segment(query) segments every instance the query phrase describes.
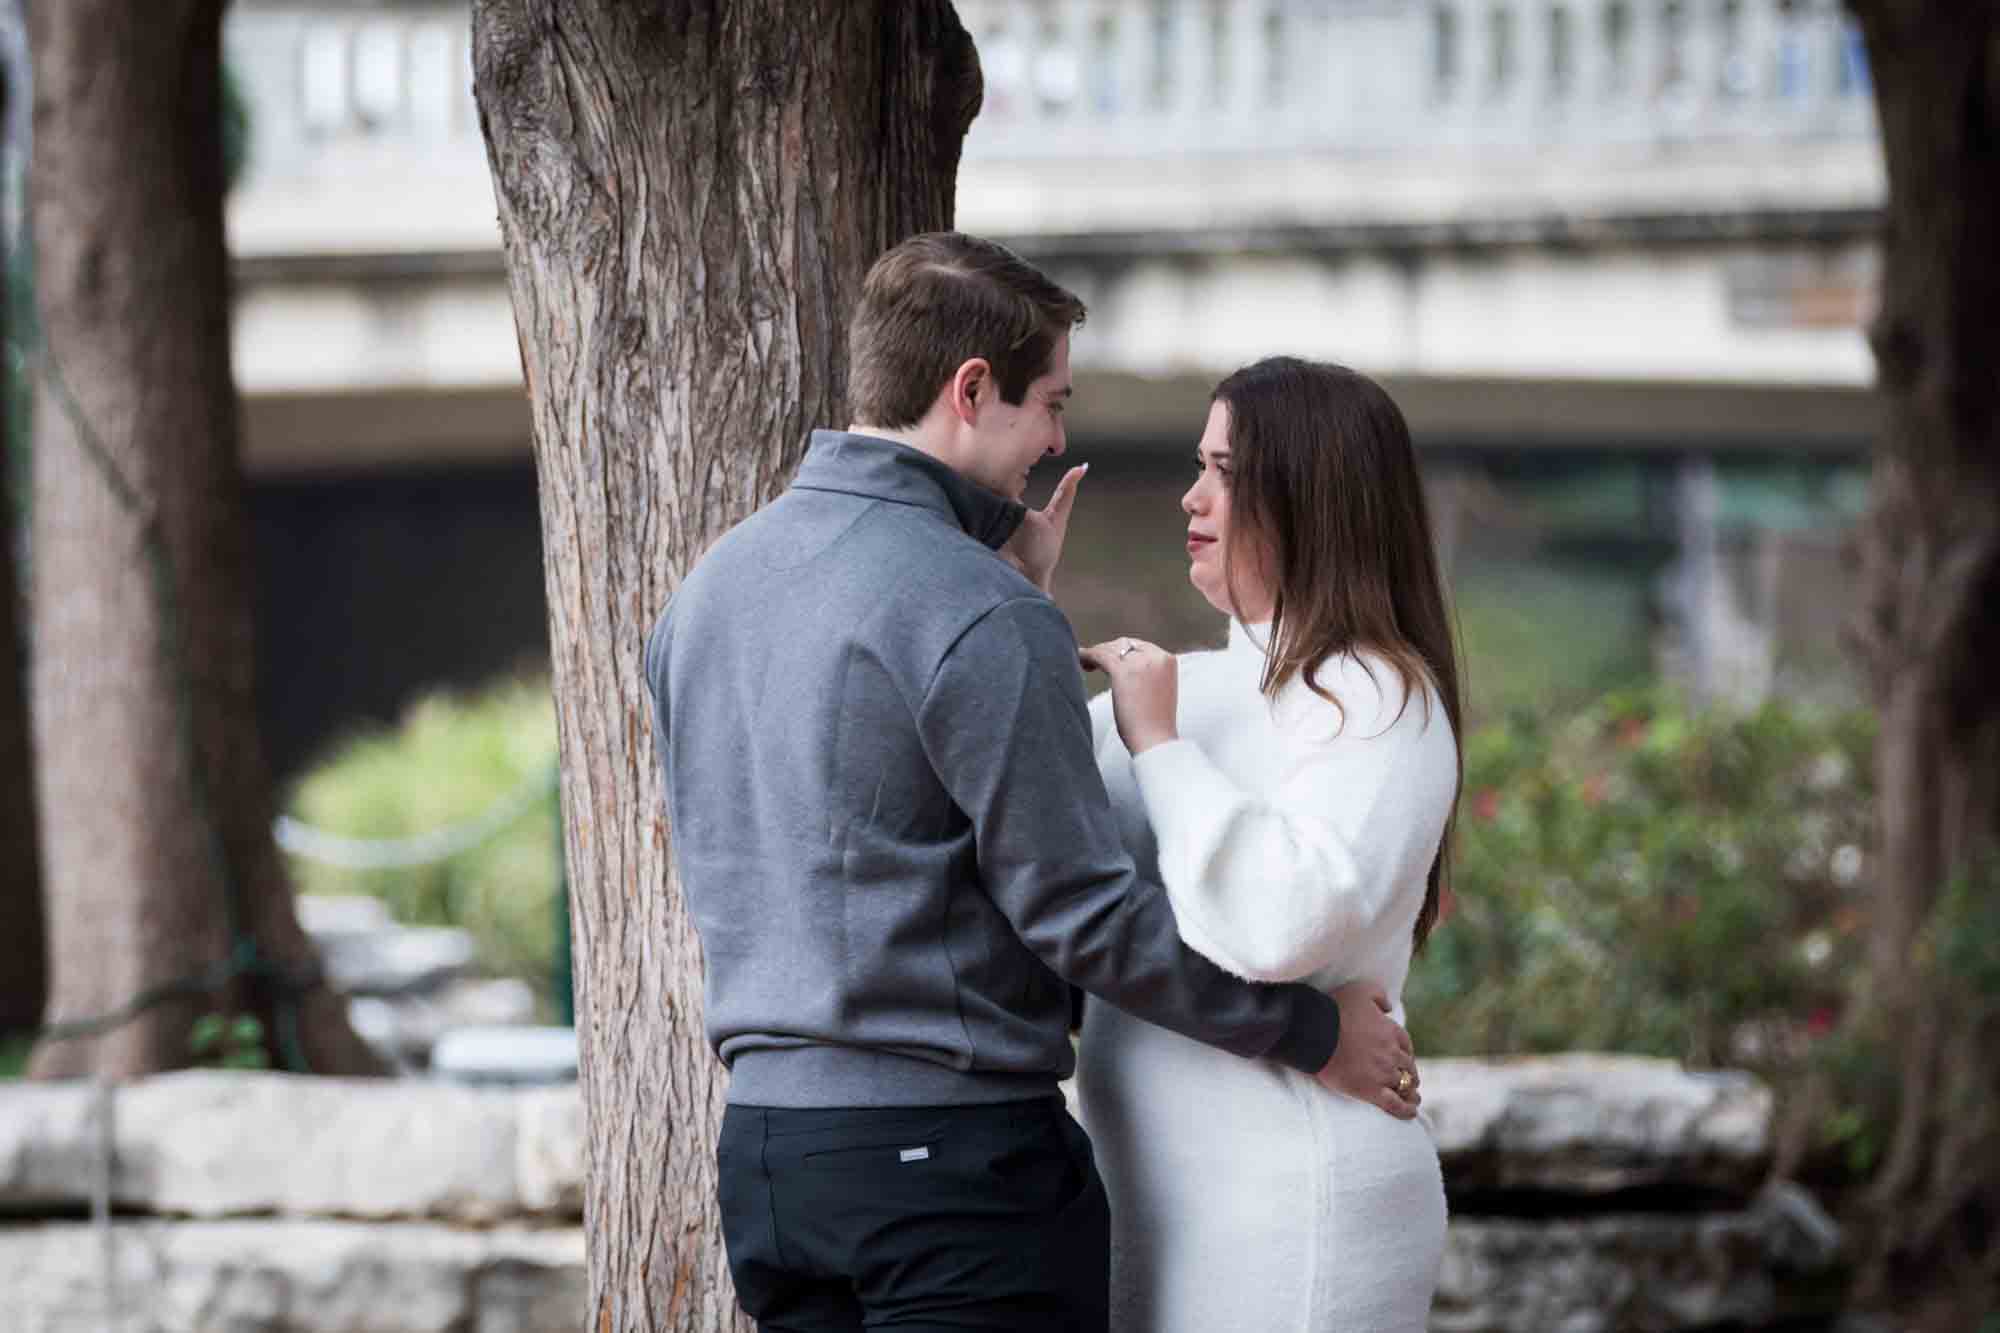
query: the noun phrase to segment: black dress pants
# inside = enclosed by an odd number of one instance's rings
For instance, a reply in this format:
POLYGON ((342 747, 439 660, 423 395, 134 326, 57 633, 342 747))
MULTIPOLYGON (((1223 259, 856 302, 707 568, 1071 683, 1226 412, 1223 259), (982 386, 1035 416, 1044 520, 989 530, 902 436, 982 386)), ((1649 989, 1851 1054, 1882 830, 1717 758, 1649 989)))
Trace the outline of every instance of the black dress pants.
POLYGON ((1056 1097, 995 1105, 927 1108, 795 1110, 729 1106, 718 1150, 720 1213, 738 1300, 765 1333, 894 1329, 904 1333, 971 1329, 1055 1333, 1107 1333, 1109 1209, 1087 1138, 1056 1097))

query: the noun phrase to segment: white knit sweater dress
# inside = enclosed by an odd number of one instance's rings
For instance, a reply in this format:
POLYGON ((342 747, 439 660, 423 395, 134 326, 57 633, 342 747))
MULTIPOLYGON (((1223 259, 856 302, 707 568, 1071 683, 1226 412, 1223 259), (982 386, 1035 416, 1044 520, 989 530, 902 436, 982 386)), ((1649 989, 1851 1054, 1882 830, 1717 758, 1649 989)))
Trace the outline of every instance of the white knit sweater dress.
MULTIPOLYGON (((1145 1023, 1092 997, 1082 1032, 1077 1090, 1113 1208, 1112 1330, 1123 1333, 1421 1333, 1437 1278, 1447 1218, 1438 1161, 1427 1127, 1339 1095, 1276 1063, 1246 1061, 1145 1023)), ((1344 705, 1346 716, 1295 680, 1272 702, 1259 693, 1265 632, 1233 624, 1227 649, 1180 657, 1179 739, 1132 758, 1115 732, 1108 693, 1093 703, 1098 763, 1138 867, 1167 886, 1185 942, 1221 966, 1251 980, 1302 980, 1326 990, 1360 977, 1383 985, 1402 1019, 1401 990, 1410 965, 1412 932, 1456 787, 1456 754, 1448 721, 1434 690, 1405 700, 1395 668, 1370 654, 1327 662, 1317 677, 1344 705)))

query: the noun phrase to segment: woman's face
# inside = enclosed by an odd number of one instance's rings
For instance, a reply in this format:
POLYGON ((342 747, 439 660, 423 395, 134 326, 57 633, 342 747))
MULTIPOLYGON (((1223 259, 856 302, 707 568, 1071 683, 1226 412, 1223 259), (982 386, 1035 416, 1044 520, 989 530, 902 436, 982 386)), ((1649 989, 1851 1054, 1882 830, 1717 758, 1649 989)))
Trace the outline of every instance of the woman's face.
POLYGON ((1214 607, 1251 624, 1263 623, 1271 617, 1274 600, 1270 590, 1269 565, 1261 544, 1248 532, 1236 535, 1237 562, 1233 574, 1236 603, 1231 602, 1231 573, 1225 560, 1231 544, 1231 468, 1228 406, 1221 399, 1212 402, 1205 429, 1197 447, 1197 478, 1180 503, 1189 518, 1187 548, 1190 560, 1189 579, 1214 607))

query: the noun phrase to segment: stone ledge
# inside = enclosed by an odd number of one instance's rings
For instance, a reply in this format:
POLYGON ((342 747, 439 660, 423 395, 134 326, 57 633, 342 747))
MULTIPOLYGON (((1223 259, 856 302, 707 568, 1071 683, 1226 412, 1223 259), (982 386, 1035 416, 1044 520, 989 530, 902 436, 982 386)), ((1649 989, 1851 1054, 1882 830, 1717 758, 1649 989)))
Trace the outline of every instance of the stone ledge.
MULTIPOLYGON (((116 1153, 111 1196, 119 1210, 202 1218, 266 1215, 386 1219, 419 1218, 483 1224, 513 1219, 571 1219, 581 1216, 583 1145, 581 1104, 574 1086, 506 1092, 476 1090, 425 1081, 353 1080, 189 1070, 119 1087, 113 1111, 116 1153)), ((0 1090, 0 1209, 15 1214, 83 1206, 90 1199, 98 1137, 96 1091, 88 1085, 13 1085, 0 1090)))
MULTIPOLYGON (((473 1230, 426 1224, 263 1220, 120 1222, 111 1231, 124 1319, 105 1315, 101 1237, 85 1222, 0 1227, 0 1291, 7 1292, 9 1329, 24 1333, 203 1333, 210 1329, 279 1333, 520 1333, 580 1327, 588 1298, 582 1228, 473 1230)), ((1814 1222, 1817 1210, 1783 1189, 1765 1192, 1748 1210, 1692 1217, 1609 1215, 1579 1222, 1457 1217, 1451 1224, 1431 1327, 1434 1333, 1664 1333, 1721 1327, 1758 1328, 1810 1312, 1813 1281, 1835 1258, 1830 1236, 1814 1222)))
POLYGON ((312 1333, 530 1333, 582 1327, 589 1293, 581 1228, 468 1230, 423 1223, 386 1224, 265 1219, 216 1222, 120 1222, 111 1231, 120 1308, 106 1310, 102 1239, 87 1222, 0 1227, 0 1292, 5 1292, 5 1327, 12 1333, 312 1333))
POLYGON ((1747 1210, 1698 1215, 1610 1214, 1581 1221, 1468 1217, 1451 1220, 1430 1333, 1675 1333, 1680 1330, 1768 1327, 1832 1313, 1823 1277, 1838 1263, 1839 1234, 1811 1198, 1793 1185, 1767 1188, 1747 1210))
POLYGON ((1625 1056, 1572 1054, 1546 1057, 1423 1061, 1424 1103, 1448 1185, 1454 1192, 1528 1190, 1595 1196, 1662 1186, 1748 1199, 1771 1165, 1773 1100, 1769 1088, 1742 1072, 1690 1072, 1673 1061, 1625 1056))
MULTIPOLYGON (((551 1220, 581 1217, 584 1143, 581 1101, 575 1085, 530 1089, 476 1089, 425 1080, 351 1080, 189 1070, 138 1081, 116 1091, 114 1201, 124 1211, 205 1218, 256 1215, 431 1219, 483 1224, 519 1218, 551 1220)), ((1424 1062, 1426 1109, 1453 1194, 1501 1195, 1510 1191, 1601 1198, 1631 1191, 1683 1192, 1695 1207, 1751 1197, 1769 1166, 1772 1105, 1769 1091, 1746 1075, 1691 1073, 1666 1060, 1576 1055, 1518 1060, 1436 1060, 1424 1062)), ((98 1130, 91 1086, 0 1084, 0 1210, 17 1214, 80 1209, 90 1198, 98 1130)))

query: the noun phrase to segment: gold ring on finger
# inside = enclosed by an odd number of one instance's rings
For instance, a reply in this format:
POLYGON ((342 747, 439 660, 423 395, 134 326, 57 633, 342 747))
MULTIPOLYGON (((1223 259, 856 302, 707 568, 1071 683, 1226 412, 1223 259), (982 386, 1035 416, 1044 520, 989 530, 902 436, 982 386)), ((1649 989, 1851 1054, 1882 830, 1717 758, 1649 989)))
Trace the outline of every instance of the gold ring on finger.
POLYGON ((1412 1072, 1406 1068, 1399 1071, 1395 1086, 1395 1090, 1399 1095, 1407 1097, 1412 1089, 1414 1081, 1412 1072))

